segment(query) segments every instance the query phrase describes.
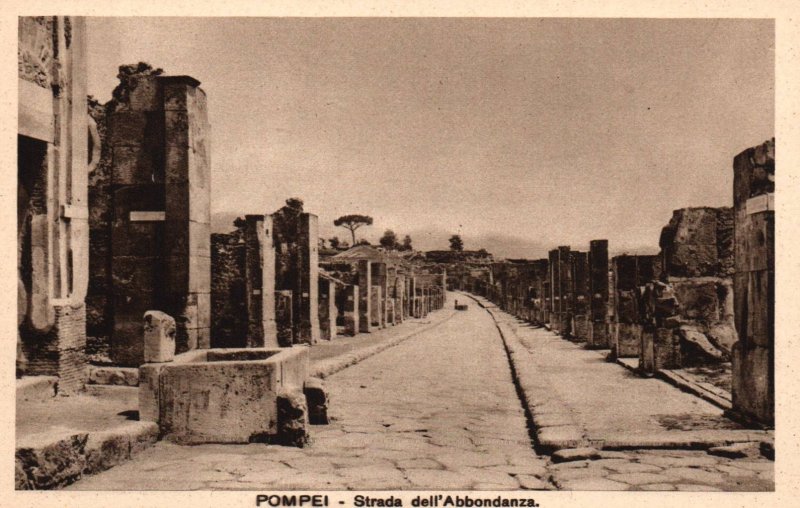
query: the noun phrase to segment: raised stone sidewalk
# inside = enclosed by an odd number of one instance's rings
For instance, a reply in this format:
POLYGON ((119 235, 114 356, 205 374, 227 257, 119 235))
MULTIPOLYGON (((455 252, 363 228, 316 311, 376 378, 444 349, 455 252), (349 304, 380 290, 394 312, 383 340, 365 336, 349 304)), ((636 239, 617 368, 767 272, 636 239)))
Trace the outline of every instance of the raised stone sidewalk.
POLYGON ((774 490, 774 463, 763 456, 772 454, 774 437, 771 431, 745 429, 724 417, 722 409, 659 379, 644 379, 615 363, 606 362, 599 352, 586 350, 542 328, 536 328, 502 311, 486 299, 466 294, 476 300, 493 318, 503 338, 521 396, 534 424, 537 448, 552 455, 548 465, 549 481, 559 489, 576 490, 608 490, 765 491, 774 490))
MULTIPOLYGON (((92 366, 85 394, 69 397, 56 397, 57 378, 25 378, 19 382, 17 407, 15 484, 17 489, 50 489, 63 487, 81 479, 125 462, 158 440, 158 425, 152 422, 137 421, 138 405, 138 369, 92 366)), ((454 316, 455 310, 447 309, 431 313, 424 319, 410 319, 400 325, 363 334, 321 342, 311 348, 312 376, 324 378, 440 325, 454 316)))

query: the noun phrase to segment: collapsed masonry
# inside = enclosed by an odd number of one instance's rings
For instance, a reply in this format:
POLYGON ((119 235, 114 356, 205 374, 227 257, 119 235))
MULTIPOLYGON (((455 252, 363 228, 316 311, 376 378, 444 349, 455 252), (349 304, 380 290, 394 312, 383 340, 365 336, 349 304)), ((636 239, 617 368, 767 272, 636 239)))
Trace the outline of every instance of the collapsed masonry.
POLYGON ((733 413, 739 417, 771 426, 774 420, 774 139, 740 154, 734 160, 734 208, 693 207, 676 210, 660 235, 658 255, 620 255, 609 258, 608 240, 591 240, 588 252, 575 251, 564 245, 550 251, 547 259, 533 260, 515 259, 491 264, 487 268, 453 267, 449 286, 485 296, 517 317, 548 328, 591 349, 609 349, 609 359, 625 358, 638 359, 638 372, 648 376, 664 370, 703 367, 721 372, 728 378, 719 382, 732 391, 733 413))
POLYGON ((659 265, 661 272, 658 280, 647 283, 641 292, 640 299, 642 330, 640 366, 645 372, 653 373, 664 368, 676 368, 730 360, 731 349, 736 340, 733 318, 732 270, 733 266, 733 214, 731 208, 688 208, 675 211, 670 223, 661 231, 659 265))

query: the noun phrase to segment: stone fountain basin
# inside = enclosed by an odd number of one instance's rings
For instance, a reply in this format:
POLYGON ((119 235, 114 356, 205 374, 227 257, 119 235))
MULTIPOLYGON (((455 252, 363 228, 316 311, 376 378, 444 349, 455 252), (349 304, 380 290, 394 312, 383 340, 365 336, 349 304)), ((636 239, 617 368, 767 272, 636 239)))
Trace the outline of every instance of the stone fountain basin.
POLYGON ((158 422, 162 438, 182 444, 217 443, 242 443, 267 441, 278 432, 277 394, 287 391, 301 391, 309 369, 309 355, 307 346, 271 349, 218 349, 196 350, 176 355, 173 362, 144 364, 140 368, 139 405, 140 419, 158 422))

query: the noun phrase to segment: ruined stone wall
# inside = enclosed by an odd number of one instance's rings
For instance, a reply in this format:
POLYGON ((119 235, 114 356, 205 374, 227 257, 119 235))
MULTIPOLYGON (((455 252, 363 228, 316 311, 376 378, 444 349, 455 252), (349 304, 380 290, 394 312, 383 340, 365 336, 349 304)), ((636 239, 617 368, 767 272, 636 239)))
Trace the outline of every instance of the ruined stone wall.
POLYGON ((238 229, 231 234, 211 234, 212 279, 211 284, 211 347, 245 347, 248 325, 246 302, 245 265, 245 247, 242 230, 238 229))
POLYGON ((702 208, 676 209, 669 223, 662 231, 660 239, 661 252, 658 259, 661 264, 660 283, 652 282, 645 287, 641 312, 643 325, 641 366, 644 371, 651 373, 661 369, 700 365, 728 360, 736 338, 733 316, 733 295, 731 275, 733 264, 732 241, 733 237, 732 208, 702 208))
POLYGON ((658 277, 660 264, 657 260, 657 256, 647 255, 622 255, 612 258, 613 276, 613 293, 614 298, 613 331, 611 339, 611 355, 618 358, 638 357, 641 350, 641 340, 643 328, 641 314, 642 310, 641 297, 642 293, 641 288, 658 277))
POLYGON ((302 202, 289 200, 286 205, 272 215, 273 243, 275 250, 275 290, 282 292, 284 302, 291 295, 292 317, 292 342, 313 344, 319 340, 319 323, 317 318, 318 300, 318 221, 315 215, 302 212, 302 202))

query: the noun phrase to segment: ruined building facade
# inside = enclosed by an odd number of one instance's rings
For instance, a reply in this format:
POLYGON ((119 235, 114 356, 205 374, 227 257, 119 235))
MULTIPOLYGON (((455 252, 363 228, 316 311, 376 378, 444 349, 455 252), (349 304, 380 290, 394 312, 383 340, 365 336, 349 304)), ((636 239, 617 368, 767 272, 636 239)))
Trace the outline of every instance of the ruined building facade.
POLYGON ((52 375, 60 377, 60 389, 66 393, 82 387, 85 368, 85 299, 88 280, 88 229, 87 164, 97 163, 97 151, 89 152, 89 125, 86 110, 86 72, 85 23, 80 17, 19 17, 18 76, 19 106, 18 141, 18 371, 30 375, 52 375))

